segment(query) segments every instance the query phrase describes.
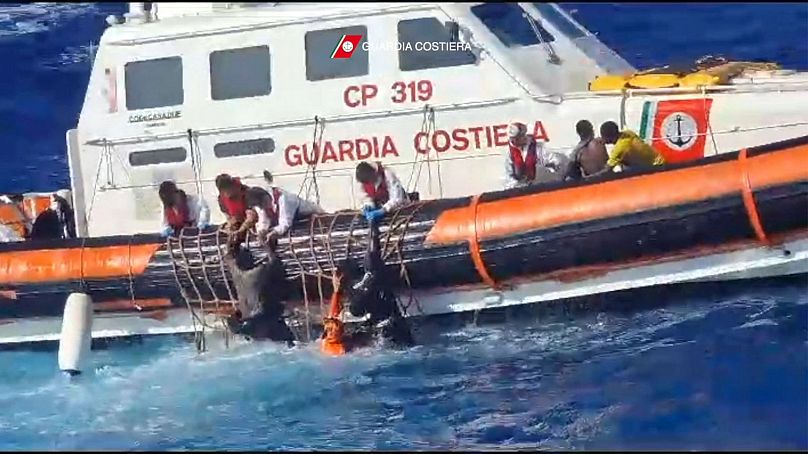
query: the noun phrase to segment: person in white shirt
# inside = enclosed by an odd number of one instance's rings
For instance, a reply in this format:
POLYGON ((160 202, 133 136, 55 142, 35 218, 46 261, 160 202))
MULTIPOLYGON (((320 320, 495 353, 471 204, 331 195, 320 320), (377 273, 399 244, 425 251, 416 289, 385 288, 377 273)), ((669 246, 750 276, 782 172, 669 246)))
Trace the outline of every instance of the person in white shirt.
POLYGON ((210 211, 206 203, 202 198, 191 195, 186 195, 184 191, 178 189, 173 181, 165 181, 160 185, 158 193, 163 206, 160 232, 163 237, 179 234, 180 230, 186 227, 196 227, 201 230, 205 229, 209 225, 210 211))
POLYGON ((504 166, 505 174, 505 188, 508 189, 540 183, 555 181, 560 181, 564 178, 569 165, 569 160, 562 154, 545 150, 543 143, 536 141, 533 137, 528 135, 526 125, 515 121, 509 127, 509 142, 504 166))
POLYGON ((379 220, 392 211, 409 202, 408 194, 398 178, 392 170, 383 166, 380 162, 361 162, 357 164, 355 177, 359 187, 357 191, 362 205, 362 210, 369 223, 379 220))
POLYGON ((275 186, 270 186, 268 191, 259 187, 250 187, 246 194, 247 216, 249 221, 253 211, 257 217, 255 224, 256 233, 264 244, 272 244, 273 240, 287 233, 295 221, 309 217, 315 214, 321 214, 326 212, 318 205, 300 197, 295 194, 275 186))

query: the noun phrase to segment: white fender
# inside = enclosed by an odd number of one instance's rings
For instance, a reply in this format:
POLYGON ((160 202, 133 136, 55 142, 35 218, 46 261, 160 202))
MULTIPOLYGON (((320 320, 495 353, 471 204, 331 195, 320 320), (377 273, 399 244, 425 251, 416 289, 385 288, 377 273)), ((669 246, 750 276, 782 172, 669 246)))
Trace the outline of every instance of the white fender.
POLYGON ((58 361, 60 370, 72 376, 80 373, 90 355, 92 335, 93 304, 90 296, 83 293, 73 293, 68 296, 65 305, 58 354, 58 361))

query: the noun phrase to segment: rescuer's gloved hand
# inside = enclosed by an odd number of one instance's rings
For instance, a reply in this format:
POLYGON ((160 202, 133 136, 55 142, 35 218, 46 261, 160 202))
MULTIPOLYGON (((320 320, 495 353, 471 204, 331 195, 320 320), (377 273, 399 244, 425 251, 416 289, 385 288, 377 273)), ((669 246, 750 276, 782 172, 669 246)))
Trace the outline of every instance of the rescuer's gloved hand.
POLYGON ((382 209, 379 209, 375 210, 369 211, 365 213, 365 217, 368 222, 374 222, 379 220, 383 218, 385 214, 384 210, 382 209))
POLYGON ((210 225, 206 222, 201 220, 197 223, 197 228, 201 231, 207 228, 210 225))
POLYGON ((164 238, 170 236, 174 233, 173 228, 172 228, 169 226, 164 228, 161 230, 160 235, 164 238))

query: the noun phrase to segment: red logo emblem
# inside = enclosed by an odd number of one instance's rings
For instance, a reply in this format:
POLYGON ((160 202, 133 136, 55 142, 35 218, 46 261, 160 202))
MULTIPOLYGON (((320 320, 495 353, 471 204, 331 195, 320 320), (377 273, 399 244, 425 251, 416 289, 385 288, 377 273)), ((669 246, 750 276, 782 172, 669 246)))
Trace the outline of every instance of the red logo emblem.
POLYGON ((358 46, 362 38, 362 35, 343 35, 336 47, 332 53, 331 58, 350 58, 358 46))

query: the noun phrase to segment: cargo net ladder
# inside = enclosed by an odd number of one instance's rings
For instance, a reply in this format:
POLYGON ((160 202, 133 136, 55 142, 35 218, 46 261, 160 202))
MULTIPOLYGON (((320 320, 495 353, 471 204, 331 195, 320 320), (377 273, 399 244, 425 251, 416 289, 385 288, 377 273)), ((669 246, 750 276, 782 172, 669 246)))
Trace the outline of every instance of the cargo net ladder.
MULTIPOLYGON (((328 223, 323 223, 325 217, 314 215, 309 222, 309 235, 295 240, 287 234, 287 260, 294 270, 289 277, 300 279, 304 307, 293 309, 295 317, 302 324, 290 326, 298 339, 312 340, 312 318, 320 320, 327 313, 324 283, 333 288, 333 278, 339 261, 350 258, 362 263, 367 245, 367 224, 358 211, 336 212, 328 223), (335 235, 335 226, 347 218, 347 231, 335 235), (311 305, 319 299, 319 307, 311 305), (316 289, 311 289, 312 284, 316 284, 316 289), (357 236, 357 229, 363 233, 357 236)), ((399 308, 404 314, 411 312, 411 306, 415 305, 419 313, 424 312, 414 294, 403 255, 404 243, 410 224, 424 202, 416 202, 409 205, 415 209, 403 211, 399 208, 389 215, 386 227, 380 228, 381 258, 387 266, 398 267, 397 277, 402 288, 407 295, 406 300, 396 291, 396 297, 399 308)))
POLYGON ((177 237, 169 236, 166 240, 166 248, 170 256, 173 272, 179 290, 189 310, 194 330, 194 342, 199 353, 206 351, 205 329, 215 330, 216 324, 220 322, 226 347, 229 348, 231 333, 225 318, 235 312, 237 302, 235 293, 230 283, 230 276, 224 261, 223 253, 227 245, 222 243, 222 235, 218 230, 206 233, 200 232, 196 229, 188 228, 182 230, 177 237), (209 323, 209 315, 215 319, 209 323))

